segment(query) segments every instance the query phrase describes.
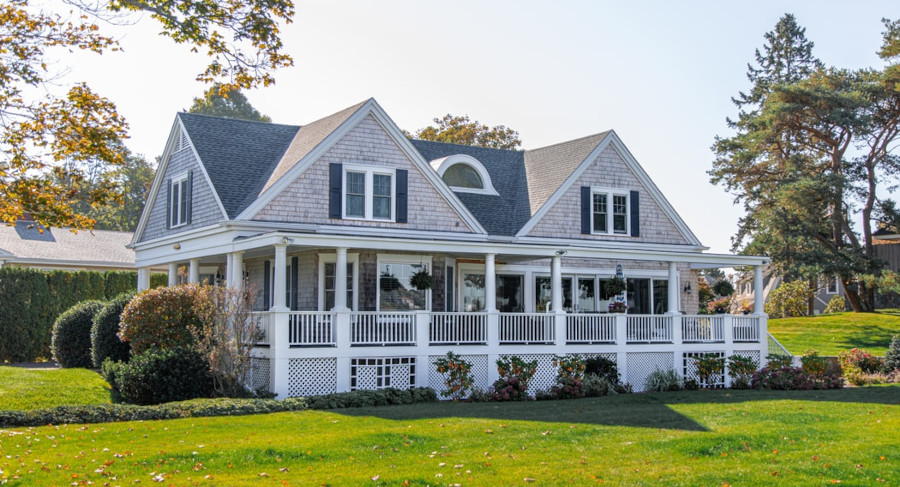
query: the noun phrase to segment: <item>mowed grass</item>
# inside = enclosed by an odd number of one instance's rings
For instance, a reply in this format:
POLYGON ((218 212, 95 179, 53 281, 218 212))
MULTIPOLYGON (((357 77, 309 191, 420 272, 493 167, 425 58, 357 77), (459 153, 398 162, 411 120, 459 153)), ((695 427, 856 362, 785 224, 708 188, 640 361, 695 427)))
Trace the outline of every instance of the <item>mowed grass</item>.
POLYGON ((0 410, 30 410, 65 405, 110 403, 109 385, 95 372, 87 369, 67 369, 45 368, 32 369, 8 366, 0 366, 0 410))
POLYGON ((837 356, 839 352, 857 348, 864 349, 876 355, 883 356, 890 344, 892 336, 900 333, 900 314, 895 310, 886 310, 875 313, 841 313, 794 318, 772 319, 768 321, 768 331, 794 355, 800 355, 809 349, 815 349, 825 356, 837 356))
POLYGON ((157 485, 241 485, 264 486, 304 485, 359 486, 396 485, 598 485, 823 485, 838 481, 851 485, 899 485, 900 477, 900 385, 825 391, 709 391, 626 395, 584 400, 516 403, 448 403, 248 416, 31 428, 0 431, 0 479, 11 485, 157 485))

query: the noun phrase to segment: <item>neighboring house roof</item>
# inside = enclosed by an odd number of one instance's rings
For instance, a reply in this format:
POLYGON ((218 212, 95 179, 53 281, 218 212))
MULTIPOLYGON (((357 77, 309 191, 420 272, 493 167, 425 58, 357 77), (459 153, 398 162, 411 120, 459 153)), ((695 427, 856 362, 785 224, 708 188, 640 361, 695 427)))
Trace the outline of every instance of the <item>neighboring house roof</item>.
POLYGON ((101 230, 73 232, 66 228, 51 229, 42 227, 30 221, 19 221, 14 225, 0 225, 0 258, 8 263, 31 266, 55 267, 114 268, 134 268, 135 257, 134 251, 125 247, 132 239, 132 232, 105 231, 101 230))
POLYGON ((200 160, 207 162, 204 166, 229 218, 234 218, 262 192, 264 183, 276 168, 300 128, 296 126, 222 118, 188 113, 179 113, 178 117, 181 121, 200 160))

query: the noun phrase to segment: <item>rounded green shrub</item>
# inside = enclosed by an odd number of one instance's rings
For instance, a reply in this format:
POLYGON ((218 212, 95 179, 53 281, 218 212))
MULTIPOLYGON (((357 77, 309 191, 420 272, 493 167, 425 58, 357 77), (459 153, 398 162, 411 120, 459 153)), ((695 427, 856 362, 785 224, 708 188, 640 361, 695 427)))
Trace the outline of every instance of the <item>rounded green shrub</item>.
POLYGON ((91 350, 91 330, 94 314, 106 304, 101 301, 89 300, 77 303, 61 314, 54 323, 52 330, 51 349, 54 360, 61 366, 66 368, 87 367, 92 367, 91 350))
POLYGON ((100 367, 105 359, 109 358, 114 361, 120 361, 127 362, 129 358, 130 345, 119 338, 120 318, 125 307, 134 296, 134 292, 125 292, 115 297, 94 315, 91 331, 91 345, 92 361, 95 368, 100 367))
POLYGON ((839 295, 834 295, 829 301, 825 309, 824 310, 824 314, 841 313, 846 311, 846 302, 844 297, 839 295))
POLYGON ((132 357, 130 363, 117 363, 110 372, 115 376, 109 382, 117 387, 122 400, 128 403, 146 405, 213 396, 213 379, 206 359, 197 351, 189 348, 177 347, 163 350, 150 350, 132 357))
POLYGON ((126 305, 121 315, 119 337, 130 344, 133 354, 140 354, 152 349, 165 349, 190 346, 195 342, 189 329, 200 327, 201 323, 194 310, 194 305, 198 287, 194 285, 180 285, 182 286, 156 288, 140 293, 126 305))

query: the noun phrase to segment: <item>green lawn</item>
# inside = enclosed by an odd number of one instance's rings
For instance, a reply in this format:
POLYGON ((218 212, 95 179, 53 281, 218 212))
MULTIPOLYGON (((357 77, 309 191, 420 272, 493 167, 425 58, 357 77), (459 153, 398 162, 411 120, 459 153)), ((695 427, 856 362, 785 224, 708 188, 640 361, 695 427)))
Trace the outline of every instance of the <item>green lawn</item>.
POLYGON ((0 431, 0 480, 14 485, 131 485, 137 483, 171 485, 485 485, 627 485, 823 485, 838 481, 851 485, 898 485, 900 479, 900 385, 827 391, 710 391, 627 395, 585 400, 514 403, 444 403, 344 410, 339 412, 311 411, 254 416, 203 418, 164 421, 60 426, 0 431))
POLYGON ((97 373, 86 369, 58 369, 54 368, 34 369, 6 366, 0 366, 0 410, 28 410, 53 407, 62 405, 111 403, 108 385, 97 373))
POLYGON ((795 318, 773 319, 768 320, 768 331, 793 354, 799 355, 811 348, 816 349, 824 356, 837 356, 838 352, 858 348, 865 349, 874 354, 883 356, 889 345, 893 335, 900 334, 900 313, 895 310, 886 310, 876 313, 842 313, 795 318))

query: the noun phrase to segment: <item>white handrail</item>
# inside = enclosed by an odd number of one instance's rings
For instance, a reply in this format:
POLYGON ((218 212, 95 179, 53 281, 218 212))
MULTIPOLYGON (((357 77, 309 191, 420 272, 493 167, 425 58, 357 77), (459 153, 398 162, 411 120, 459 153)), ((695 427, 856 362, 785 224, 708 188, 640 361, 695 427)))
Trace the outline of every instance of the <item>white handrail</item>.
POLYGON ((308 312, 298 312, 294 311, 289 313, 288 318, 288 340, 289 346, 332 346, 336 345, 336 336, 334 328, 334 323, 333 314, 329 312, 320 312, 316 311, 308 312))
POLYGON ((628 342, 647 343, 670 343, 674 340, 672 334, 673 321, 671 316, 661 315, 626 315, 627 322, 626 326, 628 342))
POLYGON ((616 339, 615 326, 616 315, 612 314, 570 314, 566 316, 566 339, 567 343, 585 343, 589 344, 602 343, 615 343, 616 339))
POLYGON ((486 314, 480 313, 456 312, 432 312, 429 330, 429 344, 487 344, 487 323, 486 314))
POLYGON ((350 342, 352 346, 414 345, 416 341, 415 328, 415 313, 411 312, 351 312, 351 338, 350 342))
POLYGON ((508 344, 512 343, 523 344, 552 344, 555 339, 555 314, 539 313, 499 313, 499 344, 508 344))

